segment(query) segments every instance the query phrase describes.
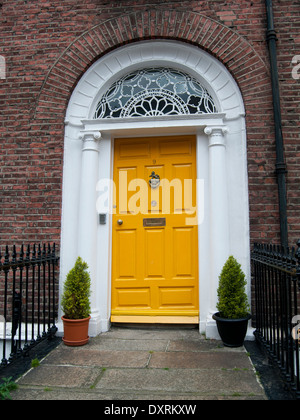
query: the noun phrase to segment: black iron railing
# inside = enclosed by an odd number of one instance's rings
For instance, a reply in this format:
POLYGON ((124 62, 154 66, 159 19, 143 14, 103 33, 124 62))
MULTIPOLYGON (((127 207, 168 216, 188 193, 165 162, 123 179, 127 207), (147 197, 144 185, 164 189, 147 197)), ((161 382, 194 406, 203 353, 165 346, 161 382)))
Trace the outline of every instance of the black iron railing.
POLYGON ((0 254, 0 368, 7 366, 17 358, 28 353, 31 348, 44 339, 53 337, 57 330, 55 323, 57 317, 58 295, 56 276, 58 261, 55 245, 34 245, 22 246, 18 253, 14 245, 11 250, 6 245, 4 254, 0 254))
POLYGON ((283 377, 289 387, 295 394, 298 400, 300 397, 300 366, 299 361, 300 295, 299 291, 300 287, 300 240, 297 249, 293 248, 292 249, 271 245, 255 244, 251 255, 252 267, 252 276, 255 288, 255 319, 256 327, 255 336, 259 343, 261 343, 267 352, 272 363, 280 368, 283 377))

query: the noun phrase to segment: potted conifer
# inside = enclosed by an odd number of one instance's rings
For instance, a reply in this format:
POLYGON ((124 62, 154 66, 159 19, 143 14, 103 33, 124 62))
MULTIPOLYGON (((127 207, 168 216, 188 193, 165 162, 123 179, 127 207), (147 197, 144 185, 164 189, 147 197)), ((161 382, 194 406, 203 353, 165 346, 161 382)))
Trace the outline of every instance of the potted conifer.
POLYGON ((64 315, 62 318, 64 326, 64 333, 63 342, 69 346, 81 346, 86 344, 89 340, 88 333, 90 314, 90 292, 91 282, 89 273, 87 272, 88 266, 79 256, 74 267, 68 274, 64 286, 64 290, 61 304, 64 315))
POLYGON ((219 278, 218 296, 219 300, 217 306, 218 312, 212 316, 216 322, 219 333, 224 345, 230 347, 238 347, 242 346, 247 332, 248 322, 251 317, 249 313, 250 309, 247 296, 245 290, 246 282, 245 275, 242 270, 240 265, 233 256, 230 256, 226 262, 223 268, 219 278))

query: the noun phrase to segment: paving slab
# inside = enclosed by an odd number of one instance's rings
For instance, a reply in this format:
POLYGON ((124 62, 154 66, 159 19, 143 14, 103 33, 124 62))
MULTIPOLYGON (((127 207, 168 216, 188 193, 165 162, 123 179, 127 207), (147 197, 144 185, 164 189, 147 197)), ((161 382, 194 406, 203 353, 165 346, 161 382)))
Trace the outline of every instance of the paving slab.
POLYGON ((127 352, 116 350, 102 350, 80 349, 82 350, 74 349, 66 349, 63 345, 53 352, 45 359, 45 363, 52 365, 57 364, 57 359, 61 365, 87 366, 104 367, 117 367, 128 368, 126 367, 144 368, 148 365, 150 356, 149 352, 141 351, 133 351, 127 352))
POLYGON ((100 336, 90 342, 89 347, 90 349, 103 350, 114 350, 116 349, 124 351, 166 351, 167 347, 169 343, 169 340, 153 339, 142 339, 138 338, 134 339, 118 339, 103 337, 100 336))
POLYGON ((241 353, 225 353, 217 352, 213 353, 203 352, 199 353, 191 352, 179 352, 175 353, 171 352, 163 353, 159 352, 152 355, 149 365, 150 368, 172 368, 183 369, 181 368, 190 369, 248 369, 252 371, 251 363, 245 355, 241 353))
POLYGON ((193 340, 191 339, 205 341, 204 335, 200 335, 198 328, 183 328, 179 326, 175 327, 166 328, 150 327, 149 326, 142 328, 136 328, 132 327, 128 328, 114 328, 98 337, 100 339, 109 338, 134 340, 138 339, 163 340, 184 340, 182 339, 193 340))
POLYGON ((193 340, 185 339, 178 339, 176 340, 170 340, 168 346, 168 351, 179 352, 213 352, 217 351, 218 352, 235 353, 240 352, 238 353, 244 352, 244 347, 234 348, 226 348, 220 341, 216 340, 199 340, 191 339, 193 340))
POLYGON ((235 394, 244 395, 262 395, 262 389, 252 372, 239 370, 225 370, 211 369, 207 370, 195 369, 148 369, 143 371, 139 370, 131 369, 122 370, 118 369, 112 369, 104 372, 103 376, 95 387, 100 390, 114 390, 127 389, 127 391, 135 392, 143 389, 144 392, 155 392, 163 394, 166 392, 173 393, 173 395, 186 393, 187 399, 189 394, 211 395, 231 395, 235 394))
POLYGON ((42 365, 31 370, 18 381, 19 385, 43 386, 48 387, 54 386, 58 387, 79 388, 87 388, 93 385, 98 377, 102 373, 101 369, 73 366, 51 366, 42 364, 42 365))
POLYGON ((262 399, 261 395, 243 395, 239 394, 229 395, 200 395, 196 394, 190 395, 180 395, 176 393, 154 393, 140 394, 136 392, 132 393, 128 393, 113 391, 102 393, 97 390, 75 390, 50 388, 40 389, 29 389, 23 388, 21 390, 14 392, 13 400, 57 401, 72 400, 70 401, 92 400, 101 401, 103 407, 108 406, 108 402, 126 401, 126 405, 130 401, 148 401, 150 405, 158 401, 160 405, 163 401, 169 402, 175 400, 177 405, 181 400, 184 404, 188 401, 225 400, 246 400, 261 401, 262 399))

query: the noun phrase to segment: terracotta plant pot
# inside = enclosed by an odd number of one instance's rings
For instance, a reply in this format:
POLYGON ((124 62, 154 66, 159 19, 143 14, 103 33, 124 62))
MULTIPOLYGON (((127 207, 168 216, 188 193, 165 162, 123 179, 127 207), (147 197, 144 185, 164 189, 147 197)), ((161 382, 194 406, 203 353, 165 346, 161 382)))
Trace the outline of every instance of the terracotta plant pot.
POLYGON ((82 346, 88 343, 89 339, 88 332, 90 317, 83 319, 75 320, 67 319, 63 316, 62 318, 64 326, 64 333, 63 342, 68 346, 82 346))

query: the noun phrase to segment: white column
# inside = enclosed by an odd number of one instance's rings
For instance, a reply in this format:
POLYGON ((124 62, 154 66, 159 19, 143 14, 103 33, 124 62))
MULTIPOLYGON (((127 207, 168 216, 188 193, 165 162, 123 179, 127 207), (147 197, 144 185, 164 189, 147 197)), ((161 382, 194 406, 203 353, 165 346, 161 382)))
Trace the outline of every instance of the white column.
MULTIPOLYGON (((97 285, 97 274, 96 270, 97 264, 97 235, 98 217, 96 209, 96 185, 98 180, 99 150, 99 141, 102 133, 95 131, 84 132, 80 137, 83 139, 82 156, 81 179, 80 191, 79 214, 78 239, 78 254, 88 265, 91 278, 91 312, 92 319, 90 324, 90 330, 97 328, 94 324, 98 322, 99 314, 96 289, 97 285)), ((90 334, 95 335, 91 331, 90 334)))
POLYGON ((216 312, 217 296, 217 290, 219 282, 219 276, 224 265, 229 255, 229 224, 228 203, 227 182, 226 159, 226 154, 225 135, 227 132, 227 128, 223 126, 205 127, 205 133, 209 138, 209 185, 210 229, 210 254, 211 276, 211 289, 210 304, 211 308, 209 316, 209 322, 213 313, 216 312))

